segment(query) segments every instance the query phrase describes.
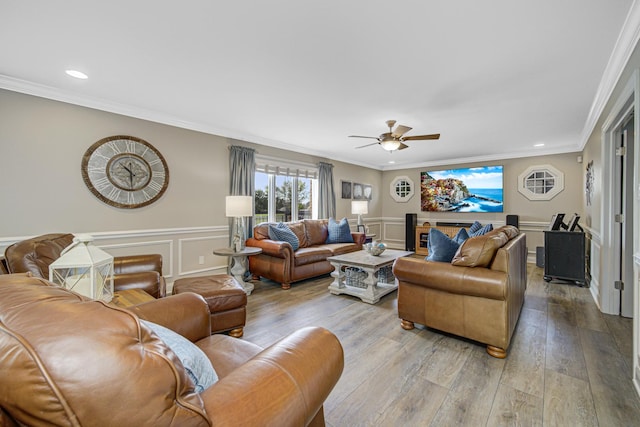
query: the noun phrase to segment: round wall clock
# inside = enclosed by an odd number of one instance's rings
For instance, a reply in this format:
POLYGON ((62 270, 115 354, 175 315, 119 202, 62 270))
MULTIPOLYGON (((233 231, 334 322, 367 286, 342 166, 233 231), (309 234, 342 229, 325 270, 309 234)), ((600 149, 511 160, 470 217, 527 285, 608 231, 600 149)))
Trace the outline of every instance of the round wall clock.
POLYGON ((157 149, 147 142, 135 137, 118 135, 105 138, 98 141, 91 146, 83 156, 81 169, 84 182, 95 196, 102 201, 112 206, 131 209, 148 205, 159 199, 166 190, 169 180, 169 173, 166 161, 157 149))

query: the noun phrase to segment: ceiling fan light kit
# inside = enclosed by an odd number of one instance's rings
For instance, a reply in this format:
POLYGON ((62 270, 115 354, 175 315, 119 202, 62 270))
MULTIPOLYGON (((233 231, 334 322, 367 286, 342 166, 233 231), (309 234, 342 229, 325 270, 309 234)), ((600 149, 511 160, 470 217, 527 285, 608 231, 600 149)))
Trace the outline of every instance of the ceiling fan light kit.
POLYGON ((404 144, 404 141, 427 140, 434 140, 439 139, 440 134, 421 135, 405 137, 404 134, 413 128, 402 125, 398 125, 394 131, 392 126, 395 126, 396 120, 389 120, 385 122, 389 128, 389 132, 384 133, 377 137, 351 135, 348 137, 374 139, 378 141, 378 142, 356 147, 357 149, 367 147, 372 145, 379 144, 385 150, 391 152, 408 148, 408 145, 404 144))

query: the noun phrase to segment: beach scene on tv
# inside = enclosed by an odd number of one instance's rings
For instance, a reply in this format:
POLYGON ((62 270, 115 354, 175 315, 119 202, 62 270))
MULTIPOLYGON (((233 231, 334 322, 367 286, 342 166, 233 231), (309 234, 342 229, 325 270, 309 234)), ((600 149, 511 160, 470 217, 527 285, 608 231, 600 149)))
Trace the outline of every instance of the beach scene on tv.
POLYGON ((421 211, 458 212, 503 212, 503 166, 486 166, 481 167, 453 169, 438 171, 421 172, 421 211))

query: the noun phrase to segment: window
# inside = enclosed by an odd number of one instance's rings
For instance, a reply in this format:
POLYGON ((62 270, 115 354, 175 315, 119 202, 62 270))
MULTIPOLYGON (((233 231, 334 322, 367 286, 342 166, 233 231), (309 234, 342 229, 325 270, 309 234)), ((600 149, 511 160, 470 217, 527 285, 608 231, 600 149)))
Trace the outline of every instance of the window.
POLYGON ((550 200, 563 190, 564 186, 563 173, 548 164, 528 167, 523 173, 519 175, 518 186, 518 191, 530 200, 550 200))
POLYGON ((413 196, 414 192, 414 183, 409 177, 405 176, 398 176, 393 179, 390 185, 390 194, 393 199, 397 202, 407 202, 413 196))
POLYGON ((255 190, 255 223, 266 222, 283 222, 307 219, 317 218, 317 197, 318 191, 317 166, 261 156, 256 156, 255 190))

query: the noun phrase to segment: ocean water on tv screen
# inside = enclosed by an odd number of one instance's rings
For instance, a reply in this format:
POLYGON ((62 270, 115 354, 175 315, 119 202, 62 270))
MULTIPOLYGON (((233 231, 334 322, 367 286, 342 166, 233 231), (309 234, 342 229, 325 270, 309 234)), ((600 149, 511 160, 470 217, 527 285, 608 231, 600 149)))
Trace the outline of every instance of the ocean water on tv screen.
POLYGON ((478 189, 473 189, 469 188, 470 193, 478 197, 471 197, 464 200, 465 206, 461 207, 457 212, 503 212, 503 190, 499 188, 493 189, 482 188, 478 189))

